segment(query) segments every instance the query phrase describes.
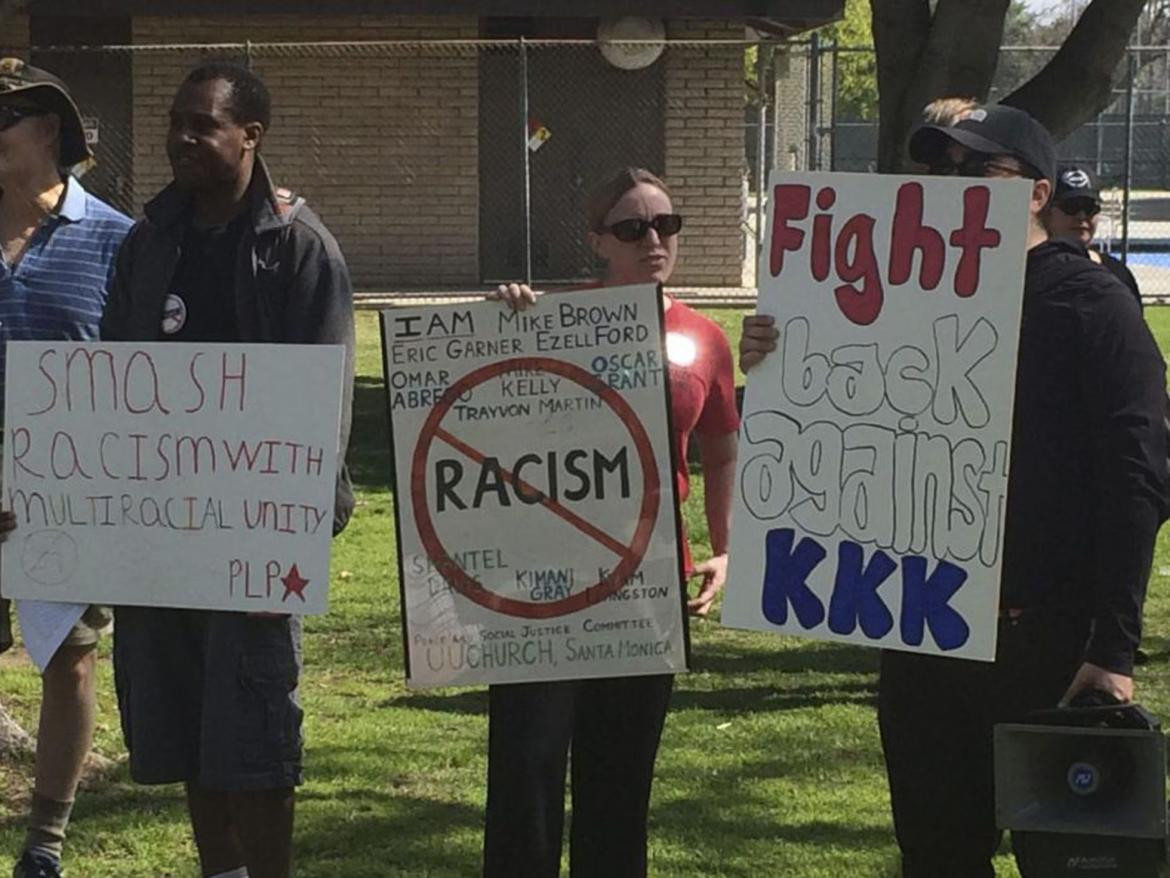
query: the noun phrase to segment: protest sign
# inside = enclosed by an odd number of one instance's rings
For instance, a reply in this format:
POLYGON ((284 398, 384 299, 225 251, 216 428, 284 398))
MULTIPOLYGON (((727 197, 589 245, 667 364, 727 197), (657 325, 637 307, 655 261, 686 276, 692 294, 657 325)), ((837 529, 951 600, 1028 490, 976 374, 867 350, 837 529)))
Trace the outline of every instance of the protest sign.
POLYGON ((729 573, 722 620, 733 626, 921 652, 987 660, 994 659, 1005 504, 1031 181, 838 174, 775 174, 769 184, 768 233, 761 257, 759 312, 773 316, 781 335, 777 350, 749 373, 738 454, 729 573))
POLYGON ((340 346, 10 342, 7 349, 3 497, 18 523, 2 550, 2 579, 7 597, 60 601, 316 614, 326 610, 344 353, 340 346))
POLYGON ((382 326, 395 470, 397 527, 408 684, 419 687, 661 673, 686 670, 687 645, 660 304, 654 285, 550 294, 523 312, 497 302, 384 311, 382 326))

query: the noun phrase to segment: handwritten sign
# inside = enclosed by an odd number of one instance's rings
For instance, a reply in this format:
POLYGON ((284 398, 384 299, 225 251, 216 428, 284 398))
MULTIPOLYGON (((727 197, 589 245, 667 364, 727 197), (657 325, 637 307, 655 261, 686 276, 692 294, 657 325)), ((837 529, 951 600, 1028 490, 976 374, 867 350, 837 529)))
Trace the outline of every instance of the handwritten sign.
POLYGON ((994 659, 1010 437, 1028 222, 1029 181, 836 174, 775 175, 770 181, 767 244, 761 258, 759 312, 773 316, 781 333, 779 349, 749 373, 739 448, 728 585, 722 618, 728 625, 890 648, 987 660, 994 659))
POLYGON ((382 313, 383 348, 393 435, 400 580, 404 610, 408 684, 419 687, 662 673, 686 669, 687 646, 659 300, 653 285, 545 295, 533 308, 518 313, 499 303, 391 310, 382 313))
POLYGON ((18 527, 2 548, 2 574, 6 596, 42 600, 318 614, 326 610, 344 352, 340 346, 14 342, 8 344, 3 472, 4 504, 17 515, 18 527))

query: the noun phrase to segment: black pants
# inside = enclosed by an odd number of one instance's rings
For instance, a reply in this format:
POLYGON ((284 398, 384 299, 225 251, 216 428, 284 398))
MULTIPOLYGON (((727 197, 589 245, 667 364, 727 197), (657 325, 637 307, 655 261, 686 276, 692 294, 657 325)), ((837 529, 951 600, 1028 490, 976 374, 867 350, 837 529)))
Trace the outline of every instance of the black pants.
POLYGON ((488 785, 484 850, 484 878, 555 878, 559 877, 564 815, 564 789, 566 766, 571 746, 572 815, 570 841, 570 875, 574 878, 642 878, 646 873, 647 818, 654 763, 673 683, 673 674, 547 683, 499 685, 490 688, 488 785))
POLYGON ((994 813, 993 725, 1018 719, 1029 710, 1054 707, 1065 692, 1082 660, 1089 627, 1085 617, 1033 611, 1015 620, 1001 620, 996 662, 988 663, 888 651, 882 654, 879 694, 879 722, 888 775, 895 829, 903 861, 903 878, 994 878, 992 859, 1000 841, 994 813))

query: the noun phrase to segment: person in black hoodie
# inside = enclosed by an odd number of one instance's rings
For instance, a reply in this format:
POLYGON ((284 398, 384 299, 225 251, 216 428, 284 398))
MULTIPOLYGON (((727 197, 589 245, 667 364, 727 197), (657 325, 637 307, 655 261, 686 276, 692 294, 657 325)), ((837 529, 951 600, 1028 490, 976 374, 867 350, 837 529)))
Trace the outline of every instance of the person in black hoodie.
MULTIPOLYGON (((1041 219, 1054 187, 1055 155, 1050 134, 1027 113, 1007 106, 978 107, 953 127, 923 126, 910 139, 910 156, 937 174, 1032 178, 1031 220, 1018 360, 996 660, 990 663, 887 650, 882 653, 879 692, 879 721, 904 878, 993 878, 992 859, 1000 840, 994 813, 992 726, 1097 691, 1122 702, 1133 700, 1132 665, 1141 632, 1142 609, 1156 533, 1167 512, 1166 434, 1163 424, 1164 363, 1131 292, 1108 271, 1087 259, 1079 243, 1049 239, 1041 219)), ((778 334, 769 317, 745 317, 740 353, 745 372, 774 348, 778 334)))
POLYGON ((1096 233, 1097 218, 1102 208, 1096 176, 1088 166, 1081 164, 1066 164, 1058 169, 1054 196, 1042 219, 1050 235, 1053 239, 1066 239, 1081 244, 1090 259, 1106 268, 1128 287, 1140 305, 1141 297, 1136 280, 1125 264, 1108 253, 1090 246, 1096 233))

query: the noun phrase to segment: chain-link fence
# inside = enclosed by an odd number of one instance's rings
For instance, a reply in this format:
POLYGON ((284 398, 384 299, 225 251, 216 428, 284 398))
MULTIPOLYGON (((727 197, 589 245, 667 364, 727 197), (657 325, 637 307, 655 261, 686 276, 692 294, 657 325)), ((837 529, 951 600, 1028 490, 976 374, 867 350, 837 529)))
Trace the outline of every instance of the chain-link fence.
MULTIPOLYGON (((65 78, 81 105, 98 159, 84 179, 90 190, 133 215, 171 179, 165 149, 170 101, 187 70, 200 60, 228 57, 260 72, 273 93, 273 123, 262 148, 277 181, 305 196, 340 240, 359 290, 374 292, 479 288, 498 281, 576 282, 596 276, 600 268, 590 243, 583 205, 589 190, 619 166, 642 165, 665 177, 686 220, 675 284, 751 293, 762 214, 760 187, 772 168, 873 170, 877 144, 872 50, 842 48, 818 40, 755 43, 732 38, 610 43, 582 40, 465 39, 326 42, 249 41, 237 24, 229 42, 31 49, 31 59, 65 78)), ((1170 296, 1170 49, 1132 49, 1113 105, 1061 144, 1062 157, 1093 163, 1108 190, 1099 233, 1106 247, 1125 253, 1147 296, 1170 296)), ((1005 94, 1045 64, 1054 49, 1005 48, 992 98, 1005 94)))
MULTIPOLYGON (((1097 223, 1097 245, 1125 260, 1137 279, 1144 298, 1153 301, 1170 301, 1170 46, 1130 47, 1118 73, 1111 104, 1096 118, 1080 127, 1057 146, 1060 160, 1087 164, 1097 173, 1103 191, 1102 210, 1097 223)), ((877 120, 869 114, 850 113, 832 105, 833 98, 822 97, 816 115, 822 136, 828 138, 827 159, 822 151, 820 168, 863 171, 876 168, 877 120)), ((1003 47, 989 101, 1004 97, 1040 70, 1056 53, 1056 47, 1003 47)), ((839 74, 844 63, 865 63, 873 58, 872 48, 813 47, 814 54, 832 59, 828 65, 829 85, 820 87, 827 95, 838 96, 851 84, 839 74)), ((825 71, 824 60, 810 69, 825 71)))
POLYGON ((620 166, 642 165, 665 177, 686 217, 685 241, 675 280, 681 285, 741 288, 745 281, 745 206, 744 41, 706 39, 663 43, 601 44, 591 41, 466 40, 323 43, 248 42, 32 49, 30 60, 61 75, 72 87, 93 136, 97 162, 83 179, 93 192, 133 215, 171 179, 165 148, 170 102, 186 71, 202 59, 229 59, 246 63, 261 75, 273 94, 273 120, 261 149, 277 181, 303 195, 337 236, 361 290, 474 289, 499 281, 578 282, 596 276, 599 267, 590 244, 583 203, 589 191, 620 166))

